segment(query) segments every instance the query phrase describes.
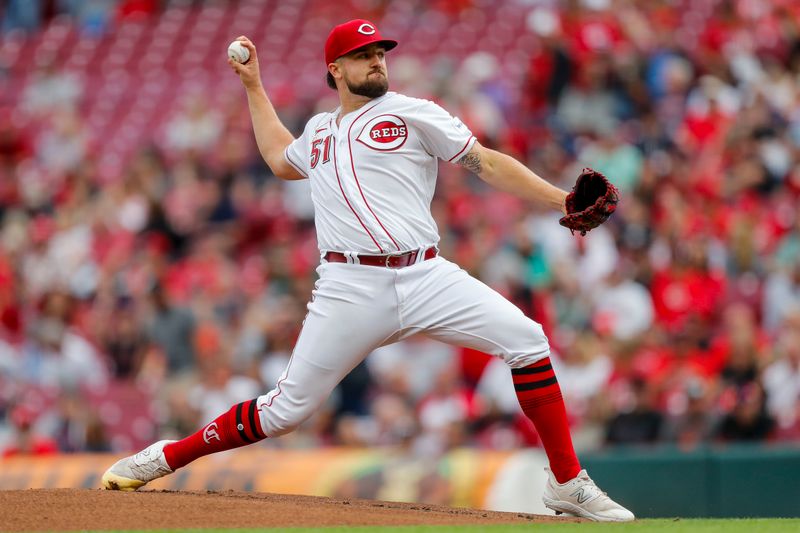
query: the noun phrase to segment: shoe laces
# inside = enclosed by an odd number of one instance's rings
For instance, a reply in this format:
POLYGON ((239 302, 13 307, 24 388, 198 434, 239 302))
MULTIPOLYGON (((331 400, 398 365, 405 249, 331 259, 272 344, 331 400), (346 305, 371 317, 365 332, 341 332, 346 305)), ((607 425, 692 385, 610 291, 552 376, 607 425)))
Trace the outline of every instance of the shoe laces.
POLYGON ((158 460, 160 455, 150 448, 146 448, 135 455, 130 465, 131 469, 135 471, 138 474, 143 474, 149 476, 167 470, 160 464, 162 463, 158 460))
POLYGON ((133 462, 138 466, 142 466, 154 460, 155 458, 152 453, 154 451, 149 447, 134 455, 133 462))
POLYGON ((587 473, 583 473, 576 478, 581 482, 576 486, 579 488, 583 488, 592 494, 595 498, 606 497, 607 499, 607 493, 599 488, 596 484, 589 476, 587 473))

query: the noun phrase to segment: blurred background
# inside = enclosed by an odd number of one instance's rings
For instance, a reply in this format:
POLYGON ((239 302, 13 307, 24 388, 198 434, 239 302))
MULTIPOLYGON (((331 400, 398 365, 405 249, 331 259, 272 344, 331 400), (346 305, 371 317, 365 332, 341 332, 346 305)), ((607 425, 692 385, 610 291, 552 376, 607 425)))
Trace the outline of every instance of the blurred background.
MULTIPOLYGON (((799 448, 800 430, 800 4, 789 0, 342 0, 208 0, 5 0, 0 18, 0 456, 71 452, 131 452, 159 438, 181 438, 236 403, 270 391, 287 362, 303 318, 319 262, 307 183, 285 183, 272 175, 257 153, 241 83, 226 64, 226 45, 243 33, 258 46, 263 82, 287 128, 298 135, 310 115, 337 107, 336 95, 324 83, 323 43, 331 27, 350 18, 368 18, 401 44, 388 57, 391 90, 435 100, 466 123, 484 145, 509 153, 566 190, 584 165, 604 171, 623 193, 616 216, 582 239, 557 224, 558 215, 494 190, 457 166, 443 164, 432 208, 442 235, 441 252, 512 300, 547 332, 578 449, 586 458, 631 446, 637 451, 667 447, 679 456, 740 442, 799 448)), ((537 434, 519 409, 505 364, 480 353, 416 338, 375 351, 345 379, 319 413, 293 434, 257 445, 264 449, 384 448, 435 461, 457 450, 508 453, 539 446, 537 434)), ((442 480, 421 477, 426 490, 408 498, 442 502, 442 480)))

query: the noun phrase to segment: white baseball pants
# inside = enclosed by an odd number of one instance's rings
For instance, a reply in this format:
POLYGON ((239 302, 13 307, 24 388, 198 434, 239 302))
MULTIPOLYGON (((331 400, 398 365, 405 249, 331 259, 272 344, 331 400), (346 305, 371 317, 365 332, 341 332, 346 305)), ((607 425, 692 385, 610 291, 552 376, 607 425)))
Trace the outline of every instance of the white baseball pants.
POLYGON ((516 306, 448 260, 438 257, 399 269, 340 263, 322 263, 317 270, 319 275, 302 329, 287 367, 273 390, 258 398, 260 421, 266 436, 275 437, 290 432, 308 418, 321 406, 338 383, 374 349, 420 332, 442 342, 472 348, 503 358, 511 368, 525 367, 549 355, 549 343, 540 325, 527 317, 516 306))

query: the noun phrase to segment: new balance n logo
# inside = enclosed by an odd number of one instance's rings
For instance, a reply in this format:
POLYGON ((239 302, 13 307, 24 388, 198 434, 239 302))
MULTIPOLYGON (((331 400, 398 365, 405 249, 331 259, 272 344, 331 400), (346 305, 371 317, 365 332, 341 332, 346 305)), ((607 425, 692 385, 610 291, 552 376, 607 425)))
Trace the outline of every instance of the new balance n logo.
POLYGON ((578 504, 582 504, 589 500, 592 494, 587 494, 583 486, 569 496, 576 497, 576 499, 578 504))

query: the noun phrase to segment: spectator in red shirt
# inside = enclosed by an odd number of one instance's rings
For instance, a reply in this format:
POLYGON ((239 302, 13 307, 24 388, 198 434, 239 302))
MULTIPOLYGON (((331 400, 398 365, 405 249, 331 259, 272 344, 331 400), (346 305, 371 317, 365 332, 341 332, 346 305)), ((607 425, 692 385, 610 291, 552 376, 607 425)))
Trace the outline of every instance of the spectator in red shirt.
POLYGON ((19 455, 46 455, 58 452, 57 443, 52 439, 39 433, 34 427, 37 417, 37 411, 23 404, 19 404, 10 410, 10 417, 13 433, 11 444, 2 451, 2 457, 9 457, 19 455))

